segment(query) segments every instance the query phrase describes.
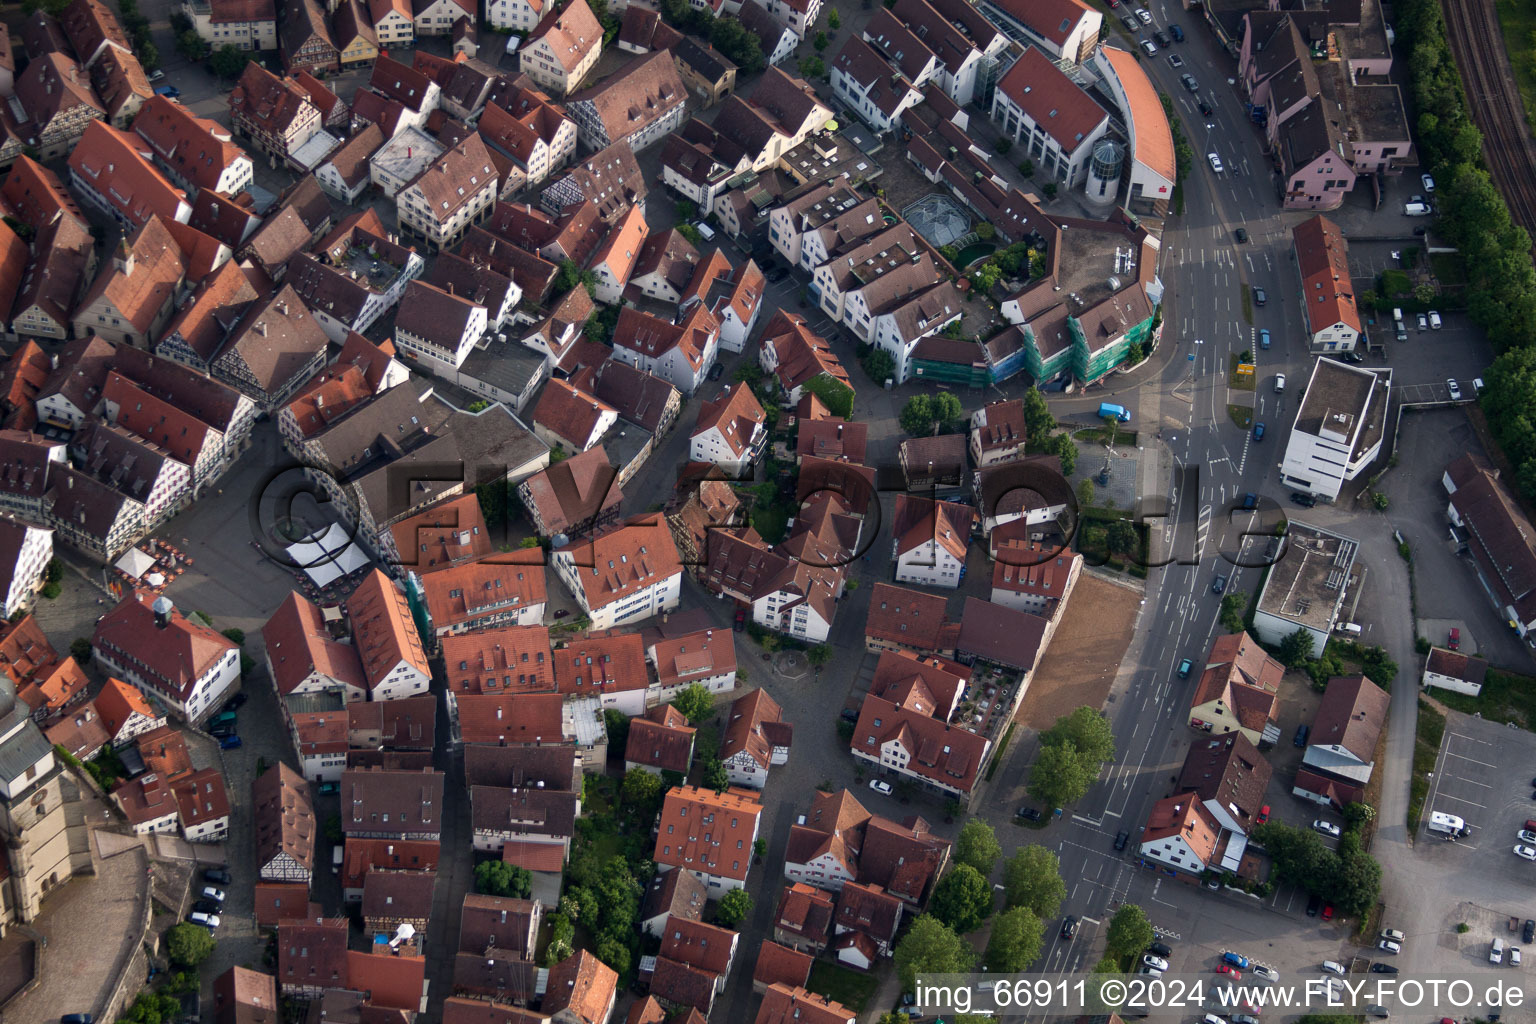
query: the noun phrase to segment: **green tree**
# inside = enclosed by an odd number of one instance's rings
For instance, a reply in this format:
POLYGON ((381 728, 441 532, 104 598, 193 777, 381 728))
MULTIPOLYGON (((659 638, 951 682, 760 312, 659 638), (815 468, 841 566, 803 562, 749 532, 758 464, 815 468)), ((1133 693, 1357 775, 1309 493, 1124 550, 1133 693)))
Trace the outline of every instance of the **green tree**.
POLYGON ((1100 762, 1112 761, 1115 756, 1114 738, 1107 718, 1097 709, 1083 705, 1066 716, 1059 717, 1054 725, 1039 737, 1043 746, 1070 742, 1084 758, 1100 762))
POLYGON ((622 976, 629 971, 632 961, 632 952, 625 942, 613 935, 604 933, 597 942, 594 952, 597 958, 622 976))
POLYGON ((825 64, 820 56, 808 56, 800 59, 799 66, 801 77, 809 79, 823 78, 826 74, 825 64))
POLYGON ((1244 616, 1250 596, 1245 592, 1235 591, 1224 595, 1220 604, 1219 619, 1222 628, 1231 633, 1241 632, 1244 628, 1244 616))
POLYGON ((813 40, 813 45, 818 53, 823 52, 829 44, 829 40, 827 34, 823 31, 818 31, 813 40))
POLYGON ((526 898, 531 894, 532 875, 528 870, 500 860, 477 863, 474 872, 476 891, 482 894, 501 897, 526 898))
POLYGON ((134 51, 141 65, 148 73, 160 68, 160 60, 158 49, 145 37, 135 41, 134 51))
POLYGON ((1123 555, 1133 555, 1140 549, 1140 538, 1133 523, 1122 519, 1111 523, 1107 529, 1107 544, 1112 552, 1123 555))
POLYGON ((1055 455, 1060 462, 1062 475, 1071 476, 1075 470, 1077 451, 1075 444, 1066 433, 1056 433, 1049 438, 1044 449, 1047 454, 1055 455))
POLYGON ((809 648, 806 652, 807 659, 811 666, 818 672, 833 659, 834 651, 829 644, 819 644, 809 648))
POLYGON ((167 954, 174 965, 185 968, 195 968, 214 952, 216 944, 209 930, 200 925, 189 922, 181 922, 171 927, 166 934, 167 954))
POLYGON ((1028 439, 1044 441, 1056 427, 1056 421, 1040 391, 1032 386, 1022 395, 1023 411, 1028 439))
POLYGON ((729 775, 721 760, 711 756, 705 756, 701 763, 701 780, 704 786, 714 790, 718 793, 722 793, 730 786, 729 775))
POLYGON ((1042 747, 1030 772, 1027 790, 1032 797, 1052 808, 1063 807, 1081 798, 1088 790, 1097 777, 1100 765, 1080 756, 1070 743, 1042 747))
POLYGON ((246 635, 243 630, 233 627, 221 631, 221 634, 239 647, 243 647, 245 643, 246 635))
POLYGON ((190 61, 200 61, 208 55, 209 45, 194 31, 185 31, 176 35, 176 49, 179 54, 190 61))
POLYGON ((697 725, 708 717, 713 712, 715 696, 703 685, 694 683, 683 688, 671 702, 672 706, 686 717, 691 725, 697 725))
POLYGON ((1314 639, 1310 631, 1304 628, 1299 628, 1282 639, 1277 657, 1287 668, 1294 669, 1302 667, 1313 654, 1314 639))
POLYGON ((544 966, 551 967, 572 955, 574 939, 574 925, 571 919, 560 913, 553 916, 550 939, 547 944, 544 966))
POLYGON ((1096 490, 1092 479, 1085 478, 1079 482, 1076 492, 1078 504, 1082 507, 1088 507, 1092 505, 1096 494, 1096 490))
POLYGON ((1151 924, 1142 908, 1134 904, 1123 904, 1112 918, 1106 931, 1106 952, 1110 955, 1117 956, 1123 961, 1142 952, 1154 941, 1154 932, 1151 924))
POLYGON ((956 841, 954 857, 957 863, 968 864, 984 876, 990 875, 1002 851, 993 828, 985 821, 972 817, 963 826, 956 841))
POLYGON ((585 287, 592 298, 596 298, 597 276, 594 271, 583 269, 570 259, 562 259, 559 264, 559 269, 553 285, 553 292, 563 295, 580 285, 585 287))
POLYGON ((696 247, 702 244, 702 234, 697 228, 690 224, 684 223, 676 224, 676 231, 692 245, 696 247))
POLYGON ((934 419, 931 401, 927 395, 915 395, 907 400, 899 415, 899 424, 904 432, 913 436, 927 435, 933 433, 934 419))
POLYGON ((847 420, 851 419, 855 394, 853 389, 823 372, 804 384, 803 389, 817 396, 827 408, 832 415, 847 420))
POLYGON ((836 8, 830 8, 828 15, 828 25, 834 32, 840 29, 841 24, 840 15, 836 8))
POLYGON ((627 744, 627 737, 630 726, 629 718, 621 712, 614 708, 609 708, 604 710, 604 723, 609 745, 612 749, 623 750, 627 744))
POLYGON ((627 770, 623 780, 622 791, 624 801, 628 804, 644 808, 654 806, 662 794, 662 782, 660 776, 638 767, 627 770))
POLYGON ((885 349, 874 348, 860 360, 867 376, 876 384, 882 386, 885 380, 889 378, 894 378, 895 372, 895 360, 885 349))
POLYGON ((45 580, 48 582, 62 582, 64 577, 65 567, 62 559, 57 556, 53 556, 46 565, 45 570, 45 580))
POLYGON ((743 889, 733 889, 724 894, 718 902, 716 912, 716 921, 720 926, 731 929, 737 929, 741 922, 747 919, 753 908, 753 901, 748 893, 743 889))
POLYGON ((964 409, 958 398, 952 392, 942 391, 931 397, 931 406, 934 418, 942 429, 953 424, 964 416, 964 409))
POLYGON ((1042 845, 1029 845, 1020 848, 1004 865, 1003 882, 1005 889, 1005 903, 1008 908, 1027 907, 1040 919, 1050 919, 1056 915, 1067 894, 1066 886, 1060 874, 1059 861, 1056 855, 1042 845))
POLYGON ((1029 908, 1021 906, 1005 910, 993 923, 984 958, 985 967, 990 972, 1015 973, 1024 971, 1038 958, 1043 942, 1043 923, 1029 908))
POLYGON ((933 914, 924 914, 917 918, 907 933, 895 947, 893 957, 904 991, 911 992, 915 990, 917 974, 966 973, 973 968, 976 958, 974 949, 933 914))

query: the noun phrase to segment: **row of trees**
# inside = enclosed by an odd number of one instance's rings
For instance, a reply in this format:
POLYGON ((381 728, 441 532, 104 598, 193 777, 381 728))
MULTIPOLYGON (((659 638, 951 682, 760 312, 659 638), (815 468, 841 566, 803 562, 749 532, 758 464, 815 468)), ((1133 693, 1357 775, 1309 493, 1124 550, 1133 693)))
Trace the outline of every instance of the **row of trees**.
POLYGON ((1022 396, 1028 441, 1027 450, 1033 454, 1047 454, 1056 456, 1060 462, 1062 474, 1068 477, 1074 473, 1077 454, 1076 448, 1067 432, 1056 432, 1057 424, 1038 388, 1032 387, 1022 396))
POLYGON ((1346 916, 1360 917, 1371 911, 1380 897, 1381 865, 1363 849, 1361 835, 1363 824, 1375 815, 1373 809, 1364 804, 1352 804, 1346 810, 1346 827, 1336 850, 1329 850, 1316 832, 1272 821, 1254 828, 1253 837, 1271 856, 1276 879, 1295 885, 1331 903, 1346 916))
POLYGON ((904 432, 912 436, 929 436, 953 431, 965 416, 964 407, 952 392, 942 391, 931 395, 920 394, 912 397, 906 402, 899 416, 899 423, 904 432))
POLYGON ((1421 155, 1439 183, 1440 226, 1460 252, 1468 276, 1467 307, 1472 320, 1484 329, 1500 355, 1486 373, 1487 386, 1482 402, 1490 428, 1515 469, 1515 486, 1528 497, 1536 497, 1536 270, 1531 261, 1531 240, 1526 230, 1513 221, 1507 205, 1481 163, 1482 137, 1472 120, 1455 62, 1447 44, 1442 11, 1436 0, 1406 0, 1397 7, 1397 29, 1411 44, 1409 65, 1421 155))
POLYGON ((1040 736, 1041 750, 1031 768, 1028 789, 1030 795, 1050 808, 1063 807, 1081 798, 1097 778, 1104 764, 1115 759, 1114 738, 1107 719, 1096 709, 1084 706, 1058 719, 1055 725, 1040 736))

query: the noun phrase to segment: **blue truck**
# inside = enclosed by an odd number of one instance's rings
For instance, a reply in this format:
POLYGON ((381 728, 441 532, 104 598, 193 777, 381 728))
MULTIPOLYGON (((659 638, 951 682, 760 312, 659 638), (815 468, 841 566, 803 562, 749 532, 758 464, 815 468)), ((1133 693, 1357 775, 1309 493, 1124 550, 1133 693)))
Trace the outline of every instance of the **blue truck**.
POLYGON ((1131 422, 1131 412, 1123 406, 1111 403, 1101 403, 1097 414, 1102 418, 1113 417, 1120 422, 1131 422))

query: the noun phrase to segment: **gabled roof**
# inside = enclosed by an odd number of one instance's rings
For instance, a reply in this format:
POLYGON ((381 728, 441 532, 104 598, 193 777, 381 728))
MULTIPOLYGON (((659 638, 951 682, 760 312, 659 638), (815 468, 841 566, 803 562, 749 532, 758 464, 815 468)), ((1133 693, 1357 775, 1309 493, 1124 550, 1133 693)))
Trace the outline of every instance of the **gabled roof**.
POLYGON ((277 977, 280 985, 322 988, 343 987, 347 982, 347 949, 349 926, 345 917, 332 919, 292 920, 280 922, 277 933, 277 977))
POLYGON ((431 672, 419 634, 403 593, 382 571, 375 569, 366 575, 347 600, 346 604, 355 646, 370 688, 376 687, 403 661, 430 679, 431 672))
MULTIPOLYGON (((625 761, 664 770, 670 770, 685 775, 691 766, 696 729, 687 724, 687 719, 670 705, 662 705, 630 721, 625 753, 625 761)), ((658 878, 670 878, 677 875, 688 875, 688 872, 669 872, 658 878)))
POLYGON ((1482 659, 1469 656, 1440 647, 1432 647, 1426 662, 1426 672, 1455 678, 1480 686, 1484 681, 1489 664, 1482 659))
POLYGON ((416 113, 422 113, 430 95, 430 87, 434 84, 429 76, 411 66, 407 65, 381 54, 374 63, 369 82, 370 88, 392 99, 397 100, 416 113))
POLYGON ((554 379, 547 383, 530 417, 532 423, 543 428, 568 445, 575 452, 584 452, 599 440, 605 414, 613 414, 616 418, 617 411, 593 396, 578 390, 562 380, 554 379))
MULTIPOLYGON (((830 934, 835 907, 833 897, 827 893, 803 883, 797 882, 783 888, 774 917, 774 926, 785 930, 823 945, 830 934)), ((806 829, 794 825, 791 830, 791 840, 785 856, 788 863, 806 863, 820 853, 795 853, 797 833, 808 833, 806 829)), ((848 863, 850 873, 855 865, 848 863)))
POLYGON ((312 314, 291 283, 285 283, 280 290, 264 300, 253 303, 246 310, 217 359, 237 380, 246 376, 242 369, 253 379, 256 390, 266 396, 279 394, 309 369, 317 355, 324 356, 330 341, 317 318, 312 314))
POLYGON ((1330 678, 1315 716, 1309 743, 1318 747, 1338 745, 1363 763, 1370 764, 1374 761, 1377 742, 1385 726, 1390 696, 1363 675, 1330 678))
POLYGON ((1186 792, 1160 799, 1150 812, 1140 840, 1142 847, 1180 836, 1203 865, 1209 865, 1216 851, 1222 829, 1213 814, 1195 793, 1186 792))
POLYGON ((752 858, 752 840, 756 837, 761 812, 760 793, 731 786, 723 794, 691 786, 675 787, 666 794, 653 859, 660 865, 740 880, 747 878, 752 858))
POLYGON ((179 310, 166 329, 166 338, 177 333, 202 360, 211 364, 231 331, 258 296, 248 279, 234 261, 228 261, 203 280, 190 299, 179 310))
POLYGON ((477 495, 467 494, 431 506, 392 525, 390 529, 402 562, 418 573, 425 573, 485 557, 492 552, 491 540, 477 495))
POLYGON ((601 46, 604 35, 603 27, 585 0, 571 0, 562 10, 553 16, 544 18, 524 42, 525 47, 542 41, 547 45, 551 54, 567 74, 573 72, 593 49, 601 46))
POLYGON ((1191 703, 1193 708, 1214 701, 1223 701, 1243 728, 1261 732, 1272 717, 1279 684, 1285 672, 1284 666, 1270 656, 1245 632, 1218 637, 1212 644, 1203 673, 1191 703))
POLYGON ((532 900, 466 893, 463 898, 460 922, 458 951, 481 954, 490 949, 521 950, 529 946, 541 915, 541 904, 532 900))
POLYGON ((636 56, 598 84, 570 98, 567 105, 588 104, 608 140, 624 140, 643 130, 686 102, 688 94, 669 51, 636 56))
POLYGON ((1198 738, 1192 741, 1176 785, 1178 791, 1189 791, 1224 808, 1239 822, 1245 825, 1256 824, 1273 771, 1269 763, 1243 732, 1234 732, 1218 738, 1198 738))
POLYGON ((259 869, 284 853, 305 870, 313 870, 318 832, 308 781, 283 762, 270 767, 253 781, 251 794, 255 860, 259 869))
POLYGON ((798 424, 797 441, 797 455, 837 461, 847 461, 861 464, 866 461, 868 434, 868 424, 844 421, 840 419, 803 420, 798 424))
POLYGON ((446 568, 422 577, 422 584, 434 630, 443 630, 506 610, 516 610, 545 603, 547 599, 546 577, 541 550, 533 549, 490 556, 483 560, 446 568))
POLYGON ((721 762, 729 761, 740 754, 745 754, 763 770, 768 768, 775 747, 788 747, 792 740, 792 726, 783 720, 782 708, 765 690, 760 688, 734 701, 731 707, 718 755, 721 762))
POLYGON ((461 208, 473 200, 487 182, 495 185, 496 173, 484 142, 478 134, 472 134, 447 150, 402 191, 419 191, 432 217, 440 223, 446 222, 461 208))
POLYGON ((1292 228, 1298 271, 1302 279, 1302 286, 1308 324, 1315 331, 1342 323, 1358 332, 1362 328, 1348 261, 1348 244, 1337 224, 1321 214, 1292 228))
POLYGON ((711 430, 718 430, 734 457, 740 458, 748 451, 759 429, 765 429, 766 415, 751 388, 745 382, 736 382, 726 387, 717 398, 703 402, 699 409, 698 420, 692 436, 698 437, 711 430))
POLYGON ((89 78, 81 68, 61 53, 51 52, 35 58, 15 80, 15 99, 20 102, 27 121, 16 128, 39 131, 51 124, 55 118, 69 114, 77 107, 84 106, 105 114, 91 90, 89 78))
POLYGON ((786 391, 792 391, 815 377, 824 373, 847 386, 852 386, 847 372, 827 341, 809 329, 808 322, 804 317, 779 309, 768 323, 762 334, 762 345, 774 347, 778 362, 775 372, 786 391))
POLYGON ((877 582, 872 590, 865 632, 867 636, 896 643, 905 646, 934 651, 952 650, 958 639, 958 624, 947 629, 946 610, 947 602, 944 597, 877 582))
POLYGON ((609 463, 608 457, 601 444, 552 465, 524 481, 529 498, 537 509, 545 530, 550 536, 562 533, 611 509, 616 511, 623 496, 617 481, 617 472, 609 463))
POLYGON ((341 778, 341 814, 344 833, 348 835, 368 836, 380 833, 437 833, 440 829, 444 775, 436 770, 408 771, 373 768, 363 769, 347 768, 341 778))
POLYGON ((900 492, 896 499, 892 533, 896 540, 896 552, 898 557, 923 545, 932 544, 948 552, 963 563, 974 517, 974 510, 967 506, 945 501, 936 501, 900 492))
POLYGON ((1095 12, 1081 0, 990 0, 1004 12, 1059 48, 1064 45, 1069 36, 1083 21, 1095 12))
POLYGON ((26 154, 18 156, 0 187, 0 194, 13 217, 39 231, 60 216, 67 216, 85 225, 86 219, 70 192, 56 174, 26 154))
POLYGON ((102 269, 76 311, 86 309, 100 299, 106 299, 141 333, 147 333, 156 316, 172 298, 185 274, 182 251, 158 217, 151 216, 129 241, 121 243, 132 258, 131 268, 110 267, 102 269))
POLYGON ((596 609, 624 599, 639 591, 659 583, 682 570, 674 542, 662 516, 656 513, 645 513, 629 517, 622 524, 589 539, 578 541, 554 551, 555 555, 570 554, 589 607, 596 609))
POLYGON ((579 1024, 602 1024, 612 1004, 618 979, 617 973, 585 950, 580 950, 550 969, 542 1009, 547 1014, 565 1013, 579 1024))
POLYGON ((152 147, 160 160, 199 190, 215 188, 225 170, 239 161, 249 159, 241 148, 233 143, 231 133, 213 120, 196 117, 188 108, 164 96, 155 95, 143 105, 133 122, 133 131, 152 147))
POLYGON ((127 657, 135 662, 135 667, 161 686, 168 688, 184 701, 189 695, 193 684, 211 670, 215 664, 236 648, 232 641, 205 625, 188 619, 173 606, 163 628, 157 626, 152 606, 158 601, 169 601, 148 591, 135 589, 97 623, 93 636, 93 646, 110 650, 114 658, 127 657))
POLYGON ((101 121, 92 121, 70 155, 69 164, 71 170, 90 183, 98 194, 134 225, 140 226, 156 215, 169 222, 181 220, 181 207, 186 204, 186 194, 170 182, 148 159, 149 143, 135 134, 118 130, 101 121))
POLYGON ((886 743, 895 743, 905 752, 907 770, 949 788, 968 794, 978 781, 980 769, 992 744, 986 738, 874 696, 865 696, 852 743, 853 748, 879 761, 886 743))
POLYGON ((725 975, 730 969, 738 939, 736 932, 692 918, 680 916, 669 916, 662 927, 660 956, 675 960, 716 975, 725 975))
POLYGON ((858 1016, 851 1010, 825 996, 814 994, 801 987, 793 987, 776 983, 769 986, 762 999, 754 1024, 854 1024, 858 1016))
POLYGON ((150 706, 140 690, 119 679, 109 678, 92 703, 111 735, 114 739, 134 714, 153 720, 158 717, 150 706))
POLYGON ((594 633, 574 638, 565 646, 552 652, 557 687, 565 698, 645 689, 649 683, 643 640, 640 634, 611 631, 606 633, 594 633))
POLYGON ((287 695, 314 672, 319 672, 344 684, 366 690, 367 681, 355 647, 332 639, 319 607, 300 594, 292 591, 262 628, 262 636, 275 684, 280 696, 287 695))

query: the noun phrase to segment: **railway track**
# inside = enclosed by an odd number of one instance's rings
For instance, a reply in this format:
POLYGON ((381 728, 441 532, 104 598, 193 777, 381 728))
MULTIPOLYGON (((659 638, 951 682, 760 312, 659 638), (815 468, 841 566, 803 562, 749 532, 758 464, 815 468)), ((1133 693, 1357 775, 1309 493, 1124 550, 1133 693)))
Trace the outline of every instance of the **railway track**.
POLYGON ((1473 120, 1483 135, 1483 155, 1494 181, 1507 201, 1513 220, 1536 238, 1536 157, 1519 94, 1510 71, 1493 0, 1442 0, 1447 39, 1460 71, 1473 120))

